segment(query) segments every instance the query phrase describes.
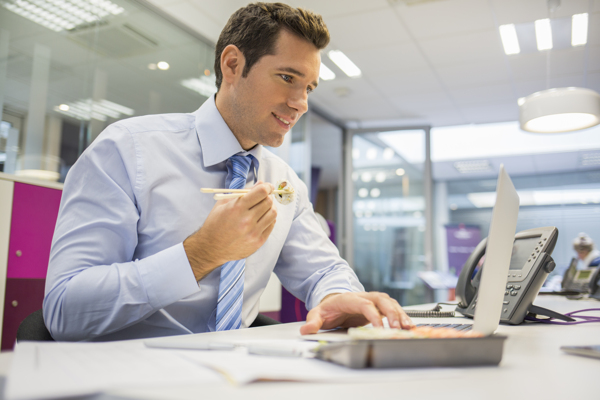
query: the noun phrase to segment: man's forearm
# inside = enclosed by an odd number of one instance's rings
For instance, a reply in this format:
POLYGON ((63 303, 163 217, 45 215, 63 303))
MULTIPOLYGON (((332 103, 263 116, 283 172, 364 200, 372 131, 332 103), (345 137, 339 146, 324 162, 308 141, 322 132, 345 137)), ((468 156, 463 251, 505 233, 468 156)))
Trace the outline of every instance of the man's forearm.
POLYGON ((44 301, 44 319, 51 334, 57 340, 77 341, 89 339, 116 331, 142 320, 158 310, 198 291, 198 287, 194 279, 180 243, 142 260, 106 265, 90 266, 84 268, 66 265, 67 254, 56 254, 51 261, 51 268, 47 280, 47 291, 44 301))
POLYGON ((210 244, 197 232, 196 234, 192 235, 184 240, 183 245, 184 249, 196 281, 200 281, 202 279, 219 266, 223 264, 223 262, 219 262, 211 251, 210 244))

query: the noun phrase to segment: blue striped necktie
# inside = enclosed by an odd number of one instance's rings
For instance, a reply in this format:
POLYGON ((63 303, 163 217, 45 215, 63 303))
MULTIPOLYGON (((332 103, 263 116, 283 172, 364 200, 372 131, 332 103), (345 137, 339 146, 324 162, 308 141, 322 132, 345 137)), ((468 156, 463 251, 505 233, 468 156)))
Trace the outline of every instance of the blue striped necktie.
MULTIPOLYGON (((221 331, 241 328, 241 315, 243 300, 243 294, 245 270, 245 259, 226 262, 221 266, 216 318, 216 331, 221 331)), ((235 155, 229 158, 228 168, 229 174, 233 177, 229 186, 230 189, 243 189, 246 185, 247 177, 252 161, 252 155, 245 156, 235 155)))

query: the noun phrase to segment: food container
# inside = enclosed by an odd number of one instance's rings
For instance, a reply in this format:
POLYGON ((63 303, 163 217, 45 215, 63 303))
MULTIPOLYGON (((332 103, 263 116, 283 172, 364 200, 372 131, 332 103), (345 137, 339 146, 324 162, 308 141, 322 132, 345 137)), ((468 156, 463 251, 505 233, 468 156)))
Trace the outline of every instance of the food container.
POLYGON ((321 346, 316 351, 316 358, 348 367, 357 369, 366 368, 408 368, 498 365, 502 359, 503 347, 506 336, 498 335, 492 335, 478 338, 416 339, 360 340, 333 343, 321 346))

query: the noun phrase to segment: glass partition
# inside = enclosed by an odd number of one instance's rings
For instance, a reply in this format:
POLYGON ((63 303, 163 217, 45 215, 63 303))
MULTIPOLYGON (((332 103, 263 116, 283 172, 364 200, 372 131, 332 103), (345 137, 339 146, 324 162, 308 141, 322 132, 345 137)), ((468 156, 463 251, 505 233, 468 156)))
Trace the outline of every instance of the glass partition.
POLYGON ((426 131, 422 130, 401 130, 394 131, 354 134, 352 141, 352 179, 354 187, 352 195, 353 231, 353 266, 366 290, 384 291, 404 304, 412 304, 422 302, 424 298, 423 286, 416 273, 426 269, 425 248, 426 217, 425 208, 426 131))
POLYGON ((432 158, 436 192, 437 265, 456 273, 461 264, 452 265, 448 260, 462 256, 463 263, 478 240, 473 240, 459 255, 456 244, 447 242, 447 228, 462 226, 479 231, 482 239, 487 236, 495 197, 496 183, 499 167, 502 163, 510 175, 520 198, 520 205, 517 231, 547 226, 556 226, 559 231, 558 240, 552 254, 557 266, 552 274, 561 278, 572 257, 576 257, 572 242, 582 232, 588 234, 595 242, 596 249, 600 241, 600 126, 574 132, 553 134, 532 134, 520 130, 518 122, 432 128, 432 158))
POLYGON ((3 124, 0 133, 0 171, 49 180, 62 180, 79 155, 107 125, 120 119, 153 113, 193 112, 215 91, 213 66, 214 47, 197 36, 157 14, 142 2, 131 0, 75 0, 56 1, 0 0, 0 106, 3 124))

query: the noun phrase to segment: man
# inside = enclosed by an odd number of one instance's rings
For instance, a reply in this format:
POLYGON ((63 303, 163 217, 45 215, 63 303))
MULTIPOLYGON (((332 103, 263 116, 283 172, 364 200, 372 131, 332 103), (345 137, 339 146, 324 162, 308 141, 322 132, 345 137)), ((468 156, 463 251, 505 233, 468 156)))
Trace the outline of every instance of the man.
POLYGON ((600 252, 596 249, 593 241, 590 236, 582 232, 573 240, 573 247, 577 254, 578 258, 578 264, 577 269, 586 269, 591 267, 595 267, 600 265, 600 252))
POLYGON ((391 326, 408 328, 413 325, 396 301, 381 293, 365 293, 358 279, 320 228, 308 199, 307 188, 287 165, 261 146, 280 146, 285 135, 307 109, 308 94, 318 86, 320 50, 329 43, 329 34, 320 16, 282 4, 255 3, 234 12, 217 42, 215 66, 218 92, 193 114, 174 114, 133 118, 110 125, 82 155, 69 173, 65 185, 51 253, 44 303, 44 320, 53 337, 58 340, 112 340, 193 333, 250 327, 258 313, 259 299, 273 270, 286 288, 311 308, 301 334, 315 333, 319 329, 370 323, 382 327, 381 315, 386 315, 391 326), (200 193, 202 187, 223 188, 245 187, 254 183, 249 193, 235 200, 214 202, 211 195, 200 193), (273 201, 271 182, 286 179, 297 191, 294 203, 285 206, 273 201))

